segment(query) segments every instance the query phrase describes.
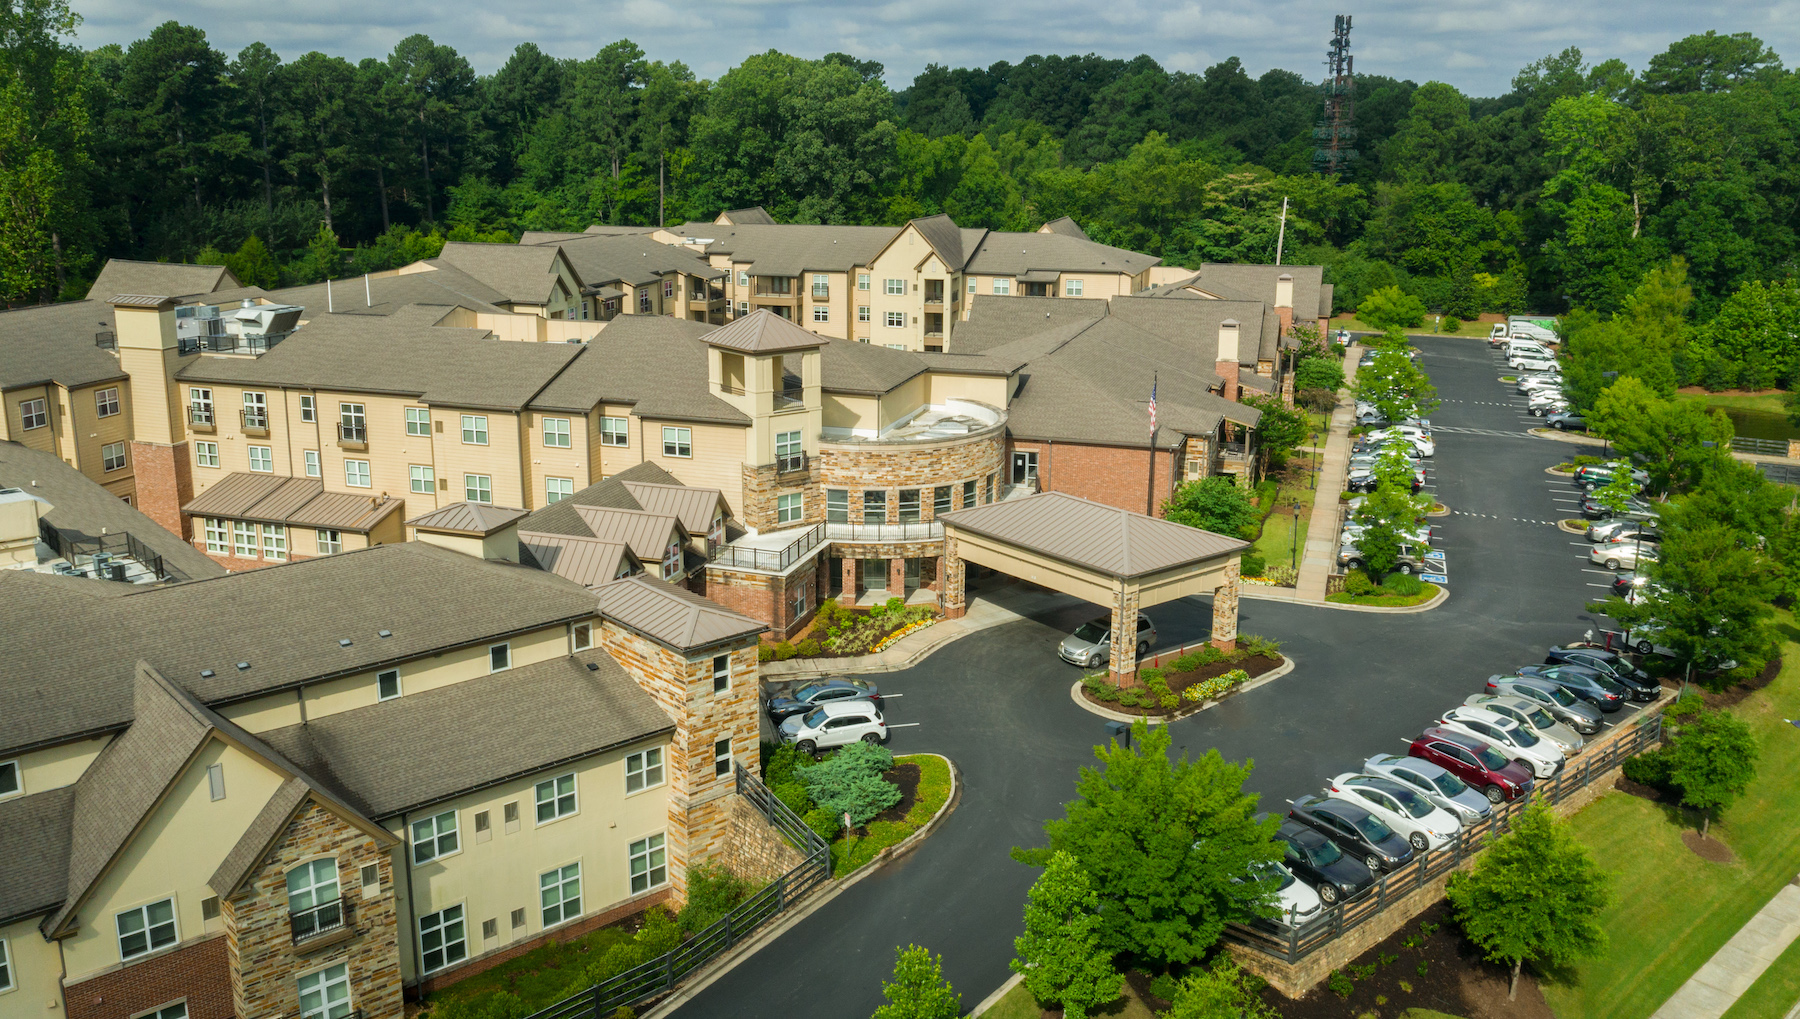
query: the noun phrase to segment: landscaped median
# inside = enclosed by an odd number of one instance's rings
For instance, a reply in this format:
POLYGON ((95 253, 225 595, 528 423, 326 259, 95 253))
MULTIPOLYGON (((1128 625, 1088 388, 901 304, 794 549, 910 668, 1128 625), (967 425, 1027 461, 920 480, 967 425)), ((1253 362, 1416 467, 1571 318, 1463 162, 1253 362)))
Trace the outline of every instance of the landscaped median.
POLYGON ((1327 596, 1327 602, 1334 604, 1371 607, 1398 608, 1420 606, 1437 598, 1444 589, 1437 585, 1424 582, 1414 576, 1396 573, 1388 576, 1378 586, 1365 572, 1354 570, 1346 575, 1344 590, 1327 596))
POLYGON ((777 798, 831 845, 834 877, 843 878, 930 825, 948 803, 955 785, 949 760, 933 753, 895 757, 880 745, 859 743, 840 749, 820 763, 788 746, 766 748, 764 771, 767 785, 777 798))
POLYGON ((1252 635, 1243 635, 1236 651, 1226 652, 1205 644, 1170 661, 1167 668, 1145 667, 1138 672, 1140 686, 1119 686, 1102 673, 1086 677, 1077 685, 1077 697, 1091 709, 1133 718, 1142 717, 1152 720, 1172 720, 1200 710, 1238 691, 1253 681, 1286 665, 1286 660, 1279 652, 1280 643, 1252 635))
POLYGON ((906 635, 938 621, 937 609, 929 605, 907 606, 901 598, 893 597, 866 610, 847 608, 832 599, 822 601, 814 618, 796 640, 760 645, 759 662, 786 661, 795 658, 845 658, 877 653, 906 635))

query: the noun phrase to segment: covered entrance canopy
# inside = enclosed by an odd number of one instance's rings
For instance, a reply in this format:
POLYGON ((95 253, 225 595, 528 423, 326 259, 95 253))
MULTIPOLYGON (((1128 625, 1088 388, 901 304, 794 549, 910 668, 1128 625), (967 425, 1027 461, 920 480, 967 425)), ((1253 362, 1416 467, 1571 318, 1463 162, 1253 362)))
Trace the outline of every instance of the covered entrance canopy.
POLYGON ((965 609, 965 563, 972 562, 1111 609, 1111 671, 1116 681, 1133 681, 1137 667, 1136 631, 1139 609, 1195 594, 1214 593, 1212 643, 1224 650, 1236 648, 1240 556, 1248 542, 1056 492, 1048 492, 945 514, 944 607, 947 617, 959 617, 965 609))

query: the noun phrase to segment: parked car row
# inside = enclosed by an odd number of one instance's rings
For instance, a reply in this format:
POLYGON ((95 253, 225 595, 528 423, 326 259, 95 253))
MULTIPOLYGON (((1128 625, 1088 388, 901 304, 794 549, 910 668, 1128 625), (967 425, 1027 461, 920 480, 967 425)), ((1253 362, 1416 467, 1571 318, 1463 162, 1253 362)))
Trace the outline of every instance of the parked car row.
POLYGON ((862 680, 836 678, 807 683, 784 693, 764 693, 762 706, 779 733, 781 741, 807 754, 856 742, 887 743, 889 734, 882 708, 883 699, 876 685, 862 680))

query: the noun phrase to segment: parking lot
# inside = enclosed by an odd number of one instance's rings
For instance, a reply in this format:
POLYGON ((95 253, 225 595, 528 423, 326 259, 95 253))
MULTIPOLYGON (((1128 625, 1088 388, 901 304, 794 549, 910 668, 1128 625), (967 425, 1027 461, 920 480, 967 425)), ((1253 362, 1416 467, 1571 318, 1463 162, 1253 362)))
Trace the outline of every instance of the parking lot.
MULTIPOLYGON (((1249 785, 1271 812, 1376 753, 1404 753, 1403 743, 1498 672, 1542 661, 1545 648, 1600 628, 1583 605, 1604 595, 1609 572, 1586 561, 1586 540, 1556 528, 1556 520, 1580 515, 1571 483, 1543 472, 1572 449, 1526 433, 1538 422, 1498 375, 1509 374, 1481 338, 1416 339, 1443 404, 1431 417, 1437 445, 1428 480, 1432 494, 1455 512, 1433 520, 1433 539, 1453 568, 1451 599, 1427 614, 1371 614, 1244 598, 1239 630, 1280 640, 1296 671, 1172 726, 1175 745, 1194 755, 1216 747, 1226 758, 1255 760, 1249 785)), ((1010 847, 1042 843, 1041 826, 1072 794, 1078 768, 1093 763, 1091 747, 1104 738, 1103 721, 1073 704, 1068 691, 1080 671, 1057 660, 1055 646, 1065 633, 1101 610, 1072 599, 1035 617, 963 637, 910 670, 874 677, 884 692, 905 695, 887 711, 893 723, 919 723, 893 733, 894 753, 937 751, 957 762, 964 785, 960 807, 919 850, 855 885, 708 988, 677 1013, 684 1016, 825 1017, 868 1015, 881 1004, 880 983, 891 971, 894 946, 917 943, 943 955, 945 972, 970 1007, 1006 979, 1026 890, 1037 873, 1007 857, 1010 847)), ((1208 599, 1188 599, 1151 610, 1164 648, 1204 638, 1211 619, 1208 599)), ((1629 706, 1606 720, 1618 724, 1635 711, 1629 706)))

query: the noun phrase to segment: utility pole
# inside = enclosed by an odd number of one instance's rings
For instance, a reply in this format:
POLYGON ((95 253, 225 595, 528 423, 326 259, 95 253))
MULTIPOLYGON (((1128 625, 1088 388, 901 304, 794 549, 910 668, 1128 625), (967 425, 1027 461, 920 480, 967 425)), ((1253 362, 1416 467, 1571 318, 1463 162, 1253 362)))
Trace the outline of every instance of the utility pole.
POLYGON ((665 158, 663 154, 659 153, 659 229, 665 226, 665 182, 664 164, 665 158))
POLYGON ((1280 267, 1283 252, 1285 233, 1285 222, 1287 214, 1289 201, 1288 197, 1284 196, 1279 228, 1277 248, 1275 256, 1275 265, 1280 267))

